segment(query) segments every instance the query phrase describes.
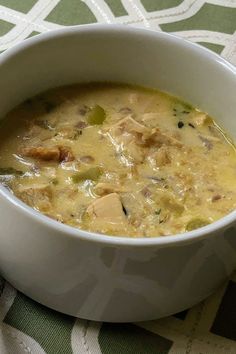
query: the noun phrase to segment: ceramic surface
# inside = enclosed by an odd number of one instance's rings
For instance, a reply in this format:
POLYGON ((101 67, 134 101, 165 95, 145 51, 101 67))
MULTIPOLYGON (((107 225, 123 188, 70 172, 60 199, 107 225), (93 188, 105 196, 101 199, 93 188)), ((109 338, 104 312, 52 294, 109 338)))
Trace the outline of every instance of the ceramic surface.
MULTIPOLYGON (((148 239, 136 239, 104 236, 75 229, 58 223, 36 212, 17 199, 2 187, 0 187, 0 273, 15 287, 27 295, 47 306, 65 313, 92 320, 119 322, 149 320, 165 316, 192 306, 213 292, 230 274, 236 265, 236 212, 204 228, 180 235, 148 239)), ((213 115, 236 140, 236 102, 235 98, 236 86, 236 69, 218 56, 205 49, 170 35, 146 30, 112 25, 90 25, 64 29, 31 38, 0 56, 0 92, 5 92, 0 97, 0 116, 4 115, 12 107, 30 96, 49 88, 76 82, 95 81, 113 81, 133 83, 158 88, 178 96, 213 115)))

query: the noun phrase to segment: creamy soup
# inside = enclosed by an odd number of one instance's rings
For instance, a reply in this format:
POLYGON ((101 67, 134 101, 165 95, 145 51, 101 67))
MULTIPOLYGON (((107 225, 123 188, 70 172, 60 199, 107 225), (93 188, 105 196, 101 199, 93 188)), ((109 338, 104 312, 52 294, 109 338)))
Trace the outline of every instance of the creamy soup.
POLYGON ((236 203, 236 157, 234 145, 211 117, 174 97, 161 92, 128 85, 102 84, 91 84, 87 85, 76 85, 54 89, 26 101, 11 111, 1 123, 0 135, 0 181, 19 198, 31 207, 60 222, 82 229, 112 235, 136 237, 149 237, 171 235, 195 229, 213 222, 235 209, 236 203))

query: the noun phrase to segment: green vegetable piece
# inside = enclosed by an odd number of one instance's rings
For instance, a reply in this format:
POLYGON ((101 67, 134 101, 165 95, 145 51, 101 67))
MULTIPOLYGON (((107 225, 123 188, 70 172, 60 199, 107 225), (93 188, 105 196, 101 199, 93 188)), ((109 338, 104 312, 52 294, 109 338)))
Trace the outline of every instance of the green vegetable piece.
POLYGON ((82 181, 87 180, 97 181, 101 175, 102 173, 102 171, 100 167, 93 167, 83 172, 78 173, 72 176, 72 179, 74 183, 78 183, 82 181))
POLYGON ((24 172, 19 170, 14 169, 16 168, 10 167, 6 167, 8 168, 0 168, 0 175, 15 175, 19 176, 23 175, 24 172))
POLYGON ((90 111, 88 115, 87 120, 90 125, 101 125, 104 121, 106 118, 106 113, 104 109, 100 106, 99 105, 95 105, 90 111))
POLYGON ((186 231, 190 231, 200 228, 209 224, 210 223, 206 220, 199 218, 195 218, 191 220, 187 223, 186 227, 186 231))

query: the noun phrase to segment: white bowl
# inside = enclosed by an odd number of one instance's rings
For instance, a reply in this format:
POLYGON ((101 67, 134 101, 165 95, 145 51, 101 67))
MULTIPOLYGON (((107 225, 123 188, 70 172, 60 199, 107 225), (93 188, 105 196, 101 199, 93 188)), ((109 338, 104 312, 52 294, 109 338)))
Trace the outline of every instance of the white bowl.
MULTIPOLYGON (((68 314, 92 320, 120 322, 147 320, 158 318, 183 310, 197 303, 209 295, 230 275, 236 264, 236 212, 233 212, 215 223, 194 231, 179 235, 165 237, 134 239, 130 238, 112 237, 83 231, 61 224, 35 211, 16 198, 4 188, 0 186, 0 273, 15 287, 33 299, 49 307, 68 314)), ((115 81, 143 85, 160 89, 174 94, 208 112, 236 138, 236 69, 220 57, 207 50, 178 38, 167 34, 140 29, 108 25, 90 25, 64 29, 31 38, 0 55, 0 116, 25 99, 46 89, 75 82, 96 81, 115 81)))

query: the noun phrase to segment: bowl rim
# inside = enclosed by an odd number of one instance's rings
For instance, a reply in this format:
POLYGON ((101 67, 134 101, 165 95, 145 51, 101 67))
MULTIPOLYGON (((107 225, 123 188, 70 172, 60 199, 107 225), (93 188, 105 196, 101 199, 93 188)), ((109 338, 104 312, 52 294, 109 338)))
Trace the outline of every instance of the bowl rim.
MULTIPOLYGON (((19 211, 35 221, 63 234, 66 234, 66 237, 70 237, 83 240, 83 241, 99 243, 111 245, 119 247, 138 247, 161 246, 168 246, 191 242, 204 239, 208 236, 212 236, 228 227, 231 227, 236 220, 236 210, 235 210, 211 224, 195 230, 183 233, 166 236, 146 237, 139 237, 135 238, 126 236, 112 236, 88 231, 73 227, 59 222, 37 211, 26 204, 19 199, 2 185, 0 185, 0 195, 10 204, 19 211)), ((114 33, 119 34, 124 33, 132 35, 141 35, 155 39, 165 40, 171 43, 174 43, 197 53, 201 56, 223 65, 225 69, 230 71, 236 76, 236 67, 223 58, 219 55, 206 48, 175 35, 150 29, 131 27, 126 25, 114 24, 97 24, 92 24, 80 25, 52 30, 27 39, 19 43, 8 49, 0 55, 0 65, 7 61, 19 53, 44 41, 73 34, 94 33, 110 34, 114 33)))

